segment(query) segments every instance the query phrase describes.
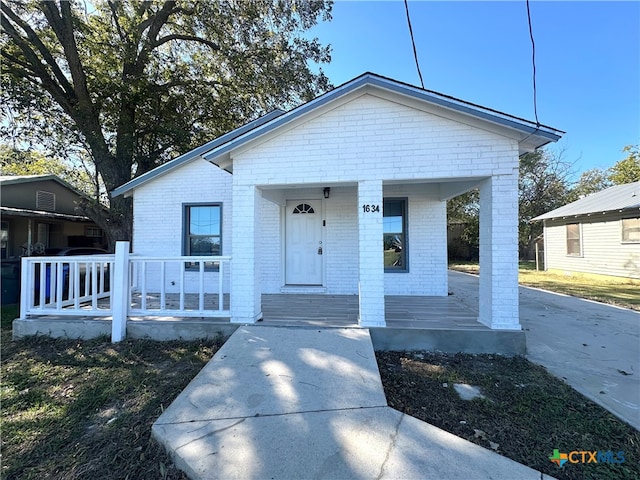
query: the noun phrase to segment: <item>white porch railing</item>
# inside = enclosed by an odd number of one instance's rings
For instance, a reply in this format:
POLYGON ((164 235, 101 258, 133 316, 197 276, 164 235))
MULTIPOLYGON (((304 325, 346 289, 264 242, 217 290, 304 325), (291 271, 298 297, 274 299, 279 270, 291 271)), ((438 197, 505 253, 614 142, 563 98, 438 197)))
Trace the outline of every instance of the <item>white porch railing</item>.
POLYGON ((116 255, 100 255, 69 257, 26 257, 22 259, 20 318, 52 316, 112 317, 112 341, 118 341, 126 337, 126 321, 130 316, 159 317, 205 317, 209 318, 230 317, 229 297, 224 293, 229 291, 230 256, 150 257, 129 255, 129 242, 117 242, 116 255))
POLYGON ((21 317, 49 315, 54 316, 66 315, 77 316, 111 316, 111 310, 109 298, 112 287, 112 273, 114 269, 114 255, 94 255, 92 256, 62 257, 26 257, 22 259, 21 272, 21 296, 20 311, 21 317))
POLYGON ((230 317, 230 309, 224 293, 225 273, 229 271, 231 257, 221 256, 150 257, 131 256, 129 260, 131 267, 131 304, 128 315, 149 316, 215 317, 230 317))

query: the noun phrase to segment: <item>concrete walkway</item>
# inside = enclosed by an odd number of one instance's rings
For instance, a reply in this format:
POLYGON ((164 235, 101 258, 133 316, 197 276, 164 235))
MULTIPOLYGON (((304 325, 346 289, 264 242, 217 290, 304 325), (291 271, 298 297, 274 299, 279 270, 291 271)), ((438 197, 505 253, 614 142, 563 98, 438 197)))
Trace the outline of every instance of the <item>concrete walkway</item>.
MULTIPOLYGON (((526 334, 528 359, 547 368, 551 373, 564 380, 579 392, 611 412, 619 418, 640 430, 640 316, 639 312, 559 294, 520 286, 520 322, 526 334)), ((464 304, 472 308, 478 308, 478 276, 449 271, 449 291, 464 304)))
POLYGON ((388 407, 384 394, 369 333, 363 329, 328 329, 252 326, 239 328, 157 421, 153 427, 153 434, 172 454, 177 465, 193 479, 414 479, 420 478, 475 479, 532 479, 551 478, 511 460, 388 407))

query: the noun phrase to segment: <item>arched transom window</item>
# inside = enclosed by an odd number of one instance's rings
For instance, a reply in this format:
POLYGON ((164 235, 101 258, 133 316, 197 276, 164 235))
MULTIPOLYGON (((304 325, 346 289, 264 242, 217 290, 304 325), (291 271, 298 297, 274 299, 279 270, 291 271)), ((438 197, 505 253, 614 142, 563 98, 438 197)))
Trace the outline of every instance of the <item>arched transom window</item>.
POLYGON ((315 213, 313 207, 305 203, 303 203, 298 205, 294 208, 292 213, 295 214, 311 214, 315 213))

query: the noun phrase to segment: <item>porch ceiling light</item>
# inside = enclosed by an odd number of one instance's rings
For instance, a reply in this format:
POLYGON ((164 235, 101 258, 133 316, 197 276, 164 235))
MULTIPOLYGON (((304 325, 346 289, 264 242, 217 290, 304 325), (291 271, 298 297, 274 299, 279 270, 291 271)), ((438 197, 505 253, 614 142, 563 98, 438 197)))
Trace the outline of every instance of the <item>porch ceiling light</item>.
POLYGON ((330 187, 324 187, 323 191, 323 195, 325 199, 328 199, 330 195, 330 187))

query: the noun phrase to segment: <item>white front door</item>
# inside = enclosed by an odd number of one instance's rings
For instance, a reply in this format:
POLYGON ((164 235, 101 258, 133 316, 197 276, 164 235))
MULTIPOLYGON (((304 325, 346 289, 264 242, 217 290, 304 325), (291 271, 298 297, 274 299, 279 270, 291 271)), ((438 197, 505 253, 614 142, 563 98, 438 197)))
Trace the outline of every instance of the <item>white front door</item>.
POLYGON ((322 268, 323 262, 321 200, 294 200, 286 202, 285 232, 286 238, 285 247, 286 251, 285 262, 285 280, 287 285, 322 285, 322 268))

